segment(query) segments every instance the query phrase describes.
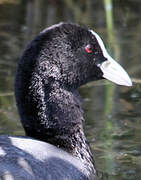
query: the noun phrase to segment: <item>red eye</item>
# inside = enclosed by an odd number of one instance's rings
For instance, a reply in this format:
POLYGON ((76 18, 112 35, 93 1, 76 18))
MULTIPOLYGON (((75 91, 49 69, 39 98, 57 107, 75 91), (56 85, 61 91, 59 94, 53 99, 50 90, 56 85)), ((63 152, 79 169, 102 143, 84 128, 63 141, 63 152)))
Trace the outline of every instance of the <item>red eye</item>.
POLYGON ((85 49, 87 52, 88 53, 92 53, 93 51, 93 46, 89 44, 85 47, 85 49))

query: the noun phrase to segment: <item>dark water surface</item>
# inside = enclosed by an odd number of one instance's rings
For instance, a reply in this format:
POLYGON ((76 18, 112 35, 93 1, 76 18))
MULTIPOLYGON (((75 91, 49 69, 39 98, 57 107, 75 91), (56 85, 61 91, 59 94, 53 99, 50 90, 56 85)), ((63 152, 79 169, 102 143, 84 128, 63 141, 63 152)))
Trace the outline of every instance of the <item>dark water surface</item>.
POLYGON ((80 92, 84 100, 84 108, 86 112, 86 133, 94 154, 97 168, 99 173, 99 178, 102 180, 141 180, 141 79, 141 64, 140 60, 141 54, 141 0, 128 0, 124 1, 118 0, 113 0, 113 14, 109 16, 105 9, 104 1, 96 0, 85 0, 87 1, 79 0, 75 1, 71 0, 49 0, 0 0, 0 134, 6 134, 23 135, 24 133, 19 120, 15 103, 13 88, 14 77, 18 60, 21 55, 23 50, 28 42, 39 32, 46 27, 61 21, 70 21, 86 25, 93 29, 100 34, 113 57, 121 63, 130 75, 134 82, 134 86, 130 88, 113 85, 107 81, 100 81, 95 83, 91 83, 81 88, 80 92))

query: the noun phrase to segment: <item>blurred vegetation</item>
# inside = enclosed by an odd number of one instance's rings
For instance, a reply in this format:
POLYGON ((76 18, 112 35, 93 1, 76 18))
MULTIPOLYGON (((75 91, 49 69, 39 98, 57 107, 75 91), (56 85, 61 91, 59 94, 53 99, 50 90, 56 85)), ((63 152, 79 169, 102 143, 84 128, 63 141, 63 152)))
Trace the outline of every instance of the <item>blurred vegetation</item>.
POLYGON ((4 4, 8 3, 12 4, 10 3, 15 4, 19 3, 20 0, 0 0, 0 4, 4 4))

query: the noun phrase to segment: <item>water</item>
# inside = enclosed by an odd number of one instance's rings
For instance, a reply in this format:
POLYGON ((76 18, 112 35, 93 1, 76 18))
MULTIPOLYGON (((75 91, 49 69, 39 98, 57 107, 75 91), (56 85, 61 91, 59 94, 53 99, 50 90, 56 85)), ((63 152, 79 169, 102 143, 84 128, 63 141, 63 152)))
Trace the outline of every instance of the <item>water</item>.
POLYGON ((97 169, 99 173, 99 179, 104 180, 141 180, 141 114, 140 110, 141 104, 141 65, 140 61, 141 53, 141 38, 140 34, 141 30, 141 0, 127 1, 123 1, 117 0, 113 1, 113 16, 110 18, 114 20, 114 24, 110 25, 111 21, 106 19, 106 13, 104 9, 104 2, 99 0, 75 1, 64 1, 34 0, 30 1, 8 0, 1 0, 0 3, 0 59, 0 134, 5 134, 24 135, 24 132, 20 123, 15 103, 13 83, 18 59, 21 55, 23 50, 28 42, 40 31, 50 25, 62 21, 70 21, 85 24, 100 34, 113 57, 120 62, 131 76, 134 81, 134 86, 130 88, 114 85, 106 81, 100 81, 93 83, 91 83, 79 89, 84 101, 84 108, 86 112, 86 133, 92 149, 95 158, 97 169))

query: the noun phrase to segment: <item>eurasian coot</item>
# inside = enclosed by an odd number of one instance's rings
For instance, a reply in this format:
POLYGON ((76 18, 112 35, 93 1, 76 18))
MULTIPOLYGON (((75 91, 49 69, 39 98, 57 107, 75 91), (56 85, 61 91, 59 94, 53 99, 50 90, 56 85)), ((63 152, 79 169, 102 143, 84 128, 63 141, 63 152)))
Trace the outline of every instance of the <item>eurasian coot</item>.
POLYGON ((28 137, 16 137, 4 135, 0 136, 0 179, 9 180, 93 180, 97 179, 95 167, 93 158, 83 130, 84 116, 80 98, 77 89, 82 85, 90 81, 106 78, 118 84, 122 85, 131 86, 132 83, 128 75, 119 64, 114 61, 108 54, 100 37, 93 31, 75 24, 69 23, 61 23, 50 27, 41 32, 27 47, 22 56, 19 62, 18 68, 15 81, 15 92, 18 109, 25 132, 28 137))

